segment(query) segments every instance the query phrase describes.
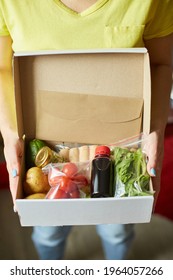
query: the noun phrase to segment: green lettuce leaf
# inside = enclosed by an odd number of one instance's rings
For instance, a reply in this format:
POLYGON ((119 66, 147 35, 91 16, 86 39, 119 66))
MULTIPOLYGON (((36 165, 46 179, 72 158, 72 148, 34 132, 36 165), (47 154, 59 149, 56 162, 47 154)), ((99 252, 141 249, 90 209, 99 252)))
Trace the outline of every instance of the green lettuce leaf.
POLYGON ((147 171, 146 160, 144 155, 142 152, 141 148, 129 150, 130 149, 119 147, 115 147, 113 151, 114 167, 114 182, 115 196, 137 196, 152 195, 153 193, 151 192, 149 187, 150 177, 147 171))

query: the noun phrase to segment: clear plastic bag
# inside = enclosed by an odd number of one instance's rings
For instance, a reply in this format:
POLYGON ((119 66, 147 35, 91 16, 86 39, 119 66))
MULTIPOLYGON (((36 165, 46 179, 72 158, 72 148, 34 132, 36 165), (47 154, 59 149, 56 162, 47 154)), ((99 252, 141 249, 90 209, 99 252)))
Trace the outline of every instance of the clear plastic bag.
POLYGON ((71 198, 80 198, 89 197, 90 195, 90 162, 88 161, 89 162, 74 163, 70 162, 59 164, 50 164, 46 166, 42 169, 44 173, 48 174, 48 180, 51 187, 49 191, 46 196, 47 199, 71 198))
POLYGON ((138 196, 152 195, 153 191, 150 188, 150 176, 147 171, 147 157, 143 151, 143 147, 147 139, 147 135, 141 134, 136 136, 128 139, 123 140, 111 145, 112 157, 114 161, 114 181, 113 185, 115 197, 138 196))

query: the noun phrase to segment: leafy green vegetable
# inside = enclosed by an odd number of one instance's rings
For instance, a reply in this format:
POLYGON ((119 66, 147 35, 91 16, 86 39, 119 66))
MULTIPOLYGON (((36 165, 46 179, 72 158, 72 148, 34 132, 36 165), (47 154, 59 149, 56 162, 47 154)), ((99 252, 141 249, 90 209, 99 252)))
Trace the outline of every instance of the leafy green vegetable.
POLYGON ((115 147, 113 151, 114 165, 114 178, 115 196, 138 196, 151 195, 152 193, 151 191, 150 193, 149 185, 150 177, 147 171, 146 165, 146 161, 141 149, 139 148, 135 150, 130 150, 126 148, 119 147, 115 147))

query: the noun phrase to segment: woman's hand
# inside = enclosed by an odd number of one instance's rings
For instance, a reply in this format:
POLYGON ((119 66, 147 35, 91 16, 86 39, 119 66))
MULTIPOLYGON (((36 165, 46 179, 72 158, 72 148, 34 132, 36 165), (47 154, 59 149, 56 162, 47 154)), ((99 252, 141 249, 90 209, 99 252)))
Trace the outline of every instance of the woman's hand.
POLYGON ((164 154, 164 133, 158 130, 151 133, 147 136, 147 139, 145 144, 143 150, 146 154, 148 159, 147 166, 147 170, 150 175, 151 175, 152 179, 153 188, 155 192, 154 197, 154 208, 156 203, 160 189, 161 175, 163 158, 164 154))
POLYGON ((0 109, 1 107, 0 114, 0 128, 1 132, 4 142, 4 153, 7 164, 7 169, 9 173, 10 189, 12 194, 13 202, 15 202, 17 187, 19 176, 21 160, 21 156, 23 155, 23 141, 18 139, 17 129, 16 112, 14 93, 14 83, 13 78, 12 59, 13 55, 12 46, 12 40, 10 36, 0 36, 0 109), (12 176, 17 175, 14 177, 12 176))
POLYGON ((148 51, 150 59, 151 71, 151 129, 152 133, 149 135, 148 140, 144 148, 148 157, 148 163, 147 168, 149 173, 152 177, 153 187, 155 191, 155 205, 156 203, 160 188, 160 184, 162 164, 164 151, 164 133, 168 118, 169 107, 170 101, 170 95, 172 84, 172 55, 173 33, 172 34, 162 37, 155 38, 145 41, 145 46, 148 51))
POLYGON ((23 140, 18 138, 16 135, 12 136, 11 134, 11 138, 10 136, 6 142, 4 139, 4 153, 7 165, 7 168, 9 175, 10 190, 12 195, 13 202, 15 208, 15 201, 17 192, 17 188, 18 184, 20 171, 21 167, 21 162, 23 154, 24 149, 23 140))

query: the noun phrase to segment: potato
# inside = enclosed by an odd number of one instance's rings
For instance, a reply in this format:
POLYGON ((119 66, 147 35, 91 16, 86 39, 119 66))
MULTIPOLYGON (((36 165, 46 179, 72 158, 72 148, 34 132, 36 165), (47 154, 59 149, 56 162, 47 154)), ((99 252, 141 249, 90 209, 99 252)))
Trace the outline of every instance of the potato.
POLYGON ((45 193, 34 193, 36 194, 32 194, 24 198, 27 199, 44 199, 46 195, 45 193))
POLYGON ((34 193, 32 194, 31 194, 25 197, 25 199, 44 199, 46 197, 46 193, 34 193))
POLYGON ((24 191, 26 195, 28 195, 36 193, 46 193, 49 191, 50 187, 50 186, 48 182, 48 176, 42 172, 41 168, 37 167, 33 167, 27 170, 29 171, 26 172, 26 176, 24 184, 24 191))

